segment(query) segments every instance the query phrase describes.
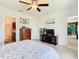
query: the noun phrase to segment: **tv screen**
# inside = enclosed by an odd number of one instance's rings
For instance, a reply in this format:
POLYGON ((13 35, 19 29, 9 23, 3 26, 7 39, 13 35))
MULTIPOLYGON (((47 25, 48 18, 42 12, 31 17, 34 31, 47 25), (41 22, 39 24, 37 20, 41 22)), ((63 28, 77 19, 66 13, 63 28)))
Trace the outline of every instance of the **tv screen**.
POLYGON ((49 34, 54 35, 54 29, 46 29, 46 34, 49 34))

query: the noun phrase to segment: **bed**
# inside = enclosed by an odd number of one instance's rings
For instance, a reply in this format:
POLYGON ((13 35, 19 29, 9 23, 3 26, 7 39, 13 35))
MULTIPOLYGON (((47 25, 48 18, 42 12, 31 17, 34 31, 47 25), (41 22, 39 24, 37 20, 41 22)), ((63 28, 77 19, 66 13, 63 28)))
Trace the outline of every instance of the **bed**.
POLYGON ((45 44, 40 43, 32 40, 25 40, 23 41, 22 41, 14 43, 10 43, 5 45, 1 47, 0 48, 0 59, 60 59, 60 58, 59 54, 55 51, 56 50, 51 47, 45 44))

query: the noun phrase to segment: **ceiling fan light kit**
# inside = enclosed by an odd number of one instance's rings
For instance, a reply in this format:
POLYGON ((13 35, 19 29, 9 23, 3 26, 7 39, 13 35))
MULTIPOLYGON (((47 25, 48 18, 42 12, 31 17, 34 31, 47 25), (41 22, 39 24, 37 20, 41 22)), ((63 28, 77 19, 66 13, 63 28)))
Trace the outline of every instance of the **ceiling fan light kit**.
POLYGON ((25 1, 20 1, 18 2, 23 3, 31 6, 26 10, 34 9, 38 9, 36 10, 40 12, 41 10, 37 7, 42 6, 49 6, 49 4, 39 4, 38 5, 37 0, 32 0, 32 3, 24 2, 25 1))

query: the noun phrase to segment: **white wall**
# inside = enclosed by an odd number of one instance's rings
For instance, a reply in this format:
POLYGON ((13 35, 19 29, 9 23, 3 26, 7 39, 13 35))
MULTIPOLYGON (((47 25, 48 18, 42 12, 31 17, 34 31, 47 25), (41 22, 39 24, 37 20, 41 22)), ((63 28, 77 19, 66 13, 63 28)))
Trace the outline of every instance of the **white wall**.
MULTIPOLYGON (((3 43, 4 39, 4 34, 3 36, 4 31, 3 27, 4 29, 3 24, 4 16, 8 16, 16 18, 16 30, 17 34, 16 32, 16 38, 17 40, 15 41, 19 41, 19 28, 23 25, 19 23, 20 19, 20 17, 22 17, 26 19, 29 19, 29 25, 28 25, 32 30, 32 39, 36 39, 36 31, 35 33, 36 29, 36 21, 35 17, 30 15, 26 15, 22 13, 19 13, 19 12, 8 9, 9 8, 0 7, 0 43, 3 43)), ((26 26, 27 26, 27 25, 26 24, 26 26)))
MULTIPOLYGON (((66 46, 68 41, 67 40, 67 21, 68 17, 75 16, 79 15, 76 13, 78 13, 77 9, 71 8, 69 9, 62 10, 49 14, 42 17, 39 16, 38 19, 37 23, 38 21, 38 25, 36 26, 40 27, 38 29, 43 27, 43 28, 47 27, 50 28, 50 27, 45 25, 45 21, 50 19, 50 18, 54 18, 55 20, 55 24, 53 28, 53 25, 51 25, 52 30, 54 28, 55 30, 55 35, 58 36, 58 45, 66 46)), ((38 31, 38 39, 39 37, 39 29, 38 31)), ((53 20, 54 19, 52 19, 52 20, 53 20)))

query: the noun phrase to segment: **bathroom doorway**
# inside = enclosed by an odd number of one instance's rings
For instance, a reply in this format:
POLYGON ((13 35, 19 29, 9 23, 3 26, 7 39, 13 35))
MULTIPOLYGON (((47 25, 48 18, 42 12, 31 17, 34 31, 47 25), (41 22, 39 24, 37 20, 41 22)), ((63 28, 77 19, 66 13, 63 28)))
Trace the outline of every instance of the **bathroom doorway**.
POLYGON ((67 27, 67 31, 68 41, 68 45, 70 48, 77 49, 78 47, 78 17, 76 16, 72 16, 74 17, 70 17, 68 18, 67 27))
POLYGON ((5 35, 4 43, 9 43, 17 41, 16 40, 16 19, 13 17, 5 16, 4 19, 4 37, 5 35))

